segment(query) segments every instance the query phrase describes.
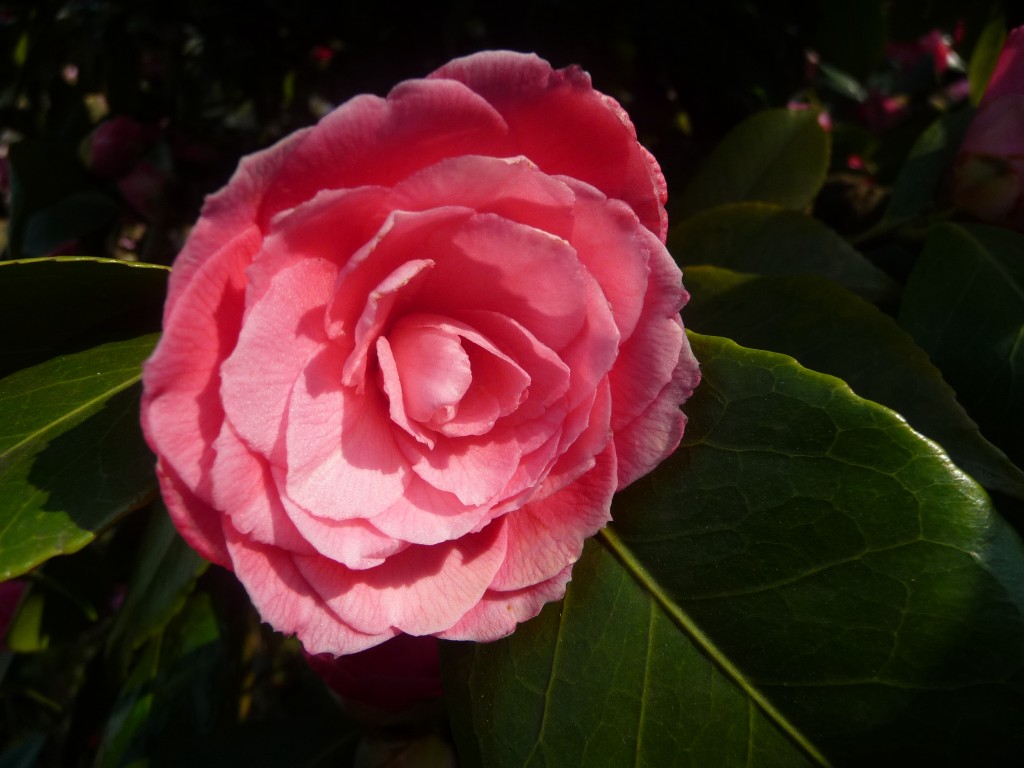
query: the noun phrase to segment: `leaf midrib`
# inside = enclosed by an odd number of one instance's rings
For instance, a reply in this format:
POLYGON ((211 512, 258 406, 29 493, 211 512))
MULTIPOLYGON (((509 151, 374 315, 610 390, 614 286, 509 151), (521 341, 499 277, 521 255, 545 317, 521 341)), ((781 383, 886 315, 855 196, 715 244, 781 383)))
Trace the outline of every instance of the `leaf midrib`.
POLYGON ((815 762, 822 766, 828 766, 829 762, 822 754, 741 672, 700 628, 697 624, 661 587, 614 531, 607 527, 596 534, 626 569, 663 609, 666 613, 695 643, 707 657, 713 661, 765 714, 773 722, 815 762))
POLYGON ((5 470, 17 455, 21 449, 35 441, 60 433, 62 427, 79 416, 86 415, 104 402, 133 385, 141 380, 141 370, 119 384, 109 388, 92 398, 67 411, 57 418, 48 422, 40 428, 30 432, 19 441, 0 451, 0 471, 5 470))

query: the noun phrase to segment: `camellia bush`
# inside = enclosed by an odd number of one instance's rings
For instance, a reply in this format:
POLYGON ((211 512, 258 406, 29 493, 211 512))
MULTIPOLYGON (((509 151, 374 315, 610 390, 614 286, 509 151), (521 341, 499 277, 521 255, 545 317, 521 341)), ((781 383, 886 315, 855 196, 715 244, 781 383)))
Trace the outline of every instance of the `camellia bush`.
POLYGON ((210 4, 201 9, 111 2, 2 7, 8 87, 0 99, 5 248, 0 273, 0 766, 706 766, 1015 765, 1024 760, 1024 49, 1024 23, 1002 7, 861 3, 856 8, 644 7, 587 16, 567 39, 554 34, 581 8, 555 6, 541 33, 533 10, 416 12, 401 21, 364 10, 210 4))

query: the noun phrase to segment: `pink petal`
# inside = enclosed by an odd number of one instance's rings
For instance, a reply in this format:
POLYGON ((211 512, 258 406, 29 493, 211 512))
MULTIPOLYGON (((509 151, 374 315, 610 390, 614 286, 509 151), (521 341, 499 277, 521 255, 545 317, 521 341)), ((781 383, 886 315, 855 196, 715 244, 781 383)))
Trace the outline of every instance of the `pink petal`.
POLYGON ((512 633, 520 623, 536 617, 547 603, 561 599, 571 578, 572 566, 568 566, 558 574, 545 582, 515 591, 500 591, 490 590, 451 628, 436 635, 442 639, 490 642, 504 637, 512 633))
POLYGON ((488 310, 511 316, 548 347, 558 351, 575 337, 583 322, 583 309, 586 305, 586 277, 575 252, 568 243, 547 233, 489 214, 479 214, 467 220, 449 242, 444 244, 446 252, 430 255, 437 263, 417 301, 419 311, 458 318, 460 310, 488 310))
POLYGON ((412 419, 420 422, 443 423, 450 421, 457 411, 460 402, 473 381, 470 360, 457 333, 438 322, 428 322, 420 316, 401 318, 391 330, 387 337, 402 384, 402 393, 406 411, 412 419))
POLYGON ((565 394, 569 386, 569 369, 559 356, 514 319, 506 315, 484 310, 460 311, 460 317, 519 364, 529 376, 530 382, 528 396, 506 423, 519 423, 539 416, 551 405, 565 394))
POLYGON ((365 95, 350 100, 321 120, 300 144, 293 146, 287 165, 279 170, 272 179, 274 193, 265 200, 260 220, 269 220, 274 214, 311 198, 321 190, 370 185, 391 186, 415 172, 448 157, 469 154, 510 156, 506 127, 500 115, 483 99, 464 86, 448 81, 410 80, 395 86, 386 99, 365 95))
POLYGON ((372 524, 361 518, 336 520, 319 517, 302 508, 285 496, 280 499, 290 519, 300 533, 320 555, 354 570, 361 570, 376 567, 388 558, 406 547, 406 543, 395 539, 381 532, 372 524))
POLYGON ((466 506, 453 494, 439 490, 415 476, 404 496, 389 509, 374 516, 372 524, 382 532, 396 539, 414 544, 431 545, 453 540, 473 531, 480 530, 488 515, 487 506, 466 506))
POLYGON ((430 75, 431 78, 448 78, 464 83, 491 103, 507 122, 518 153, 527 156, 549 174, 561 174, 584 181, 598 188, 609 197, 624 200, 636 213, 642 223, 663 241, 667 231, 667 218, 663 205, 668 196, 665 180, 654 158, 637 143, 635 130, 626 113, 615 100, 594 90, 589 75, 576 66, 556 71, 545 61, 531 54, 491 51, 456 59, 430 75))
POLYGON ((247 591, 261 618, 277 630, 286 634, 296 634, 308 653, 330 653, 336 655, 355 653, 374 646, 398 634, 397 630, 386 628, 380 632, 369 634, 357 631, 340 619, 319 596, 295 565, 292 556, 274 547, 259 543, 239 533, 227 524, 225 532, 234 570, 247 591))
POLYGON ((568 239, 572 231, 574 194, 565 183, 539 170, 535 164, 525 157, 489 157, 463 155, 443 160, 409 177, 395 186, 389 204, 393 209, 417 211, 444 206, 456 206, 469 208, 479 213, 490 213, 568 239))
POLYGON ((222 527, 222 514, 194 494, 162 461, 158 460, 156 470, 162 496, 174 525, 188 544, 207 560, 230 569, 231 564, 222 527))
MULTIPOLYGON (((352 256, 338 275, 334 296, 327 310, 326 329, 328 336, 340 344, 348 345, 350 351, 355 349, 356 330, 367 308, 367 299, 385 283, 392 289, 398 288, 387 281, 399 281, 399 275, 412 276, 402 270, 415 269, 405 266, 412 261, 418 264, 434 263, 439 258, 448 258, 451 251, 450 242, 464 221, 474 214, 470 209, 448 207, 417 213, 398 211, 390 213, 373 237, 352 256)), ((365 335, 367 350, 375 343, 375 339, 365 335)), ((350 369, 348 385, 354 385, 350 369)))
POLYGON ((342 380, 346 386, 353 386, 361 390, 365 384, 369 350, 375 345, 381 333, 397 313, 401 311, 418 292, 427 273, 435 264, 428 260, 411 260, 400 265, 369 293, 362 313, 352 330, 354 347, 346 359, 342 380))
POLYGON ((489 339, 467 324, 440 316, 414 313, 397 321, 387 337, 401 377, 407 413, 413 418, 447 436, 481 435, 489 432, 497 419, 515 411, 522 401, 531 382, 529 374, 489 339))
POLYGON ((684 335, 677 367, 671 379, 650 405, 632 421, 616 430, 614 438, 616 449, 620 455, 618 488, 622 488, 649 472, 671 454, 679 444, 686 424, 686 417, 679 408, 680 404, 689 399, 700 380, 699 366, 684 335))
POLYGON ((499 591, 511 591, 529 587, 552 578, 579 558, 585 540, 602 528, 610 519, 611 502, 617 484, 615 448, 610 443, 598 457, 593 468, 559 491, 539 501, 532 501, 503 518, 508 531, 508 544, 505 560, 495 576, 490 588, 499 591))
POLYGON ((622 339, 627 339, 633 333, 642 311, 650 268, 648 264, 652 251, 665 249, 662 243, 646 229, 642 227, 631 209, 620 201, 607 199, 600 192, 577 181, 566 179, 576 194, 576 204, 574 208, 574 228, 570 241, 587 269, 596 279, 609 303, 622 339))
POLYGON ((310 199, 279 213, 271 220, 263 247, 258 257, 248 269, 247 307, 260 299, 272 280, 282 268, 306 260, 322 260, 342 266, 373 237, 384 223, 390 210, 385 204, 390 189, 377 186, 365 186, 346 189, 322 190, 310 199))
POLYGON ((415 474, 438 490, 454 494, 464 505, 481 505, 493 502, 514 475, 522 455, 522 449, 514 430, 495 427, 490 434, 480 437, 444 438, 433 451, 423 451, 407 442, 400 444, 405 456, 415 474))
POLYGON ((686 341, 678 311, 689 297, 681 287, 681 275, 668 253, 662 249, 652 253, 651 272, 643 313, 635 332, 622 346, 616 365, 609 376, 614 406, 611 425, 614 432, 619 461, 620 488, 645 474, 674 450, 681 436, 685 421, 679 412, 679 406, 689 397, 699 380, 699 370, 686 341), (635 371, 644 371, 644 376, 637 376, 635 371))
POLYGON ((215 456, 210 473, 212 502, 218 510, 224 510, 236 530, 261 542, 299 553, 312 554, 315 550, 292 523, 280 502, 279 492, 265 459, 254 453, 238 436, 229 421, 225 420, 220 434, 214 444, 215 456))
POLYGON ((172 311, 165 311, 164 333, 153 354, 143 366, 142 427, 149 445, 182 482, 209 500, 206 490, 198 490, 213 459, 210 446, 220 430, 223 414, 218 391, 220 383, 219 368, 236 343, 242 315, 245 268, 259 244, 259 234, 250 228, 227 244, 195 272, 189 285, 175 289, 178 299, 172 311))
POLYGON ((397 445, 387 406, 381 394, 374 388, 361 395, 340 386, 341 364, 331 349, 311 360, 296 383, 288 409, 285 430, 287 459, 278 463, 288 471, 284 483, 286 493, 295 503, 318 517, 339 520, 371 517, 394 504, 402 495, 410 480, 407 463, 397 445))
POLYGON ((428 547, 413 545, 377 568, 356 572, 336 567, 321 558, 295 557, 296 564, 327 605, 353 627, 370 634, 384 633, 394 629, 417 635, 432 634, 449 628, 478 602, 486 590, 505 555, 506 535, 503 524, 493 524, 479 533, 464 536, 455 541, 428 547))
POLYGON ((405 400, 400 374, 387 337, 378 337, 376 347, 378 368, 381 387, 389 403, 389 413, 391 420, 413 438, 432 450, 436 445, 436 435, 433 429, 426 428, 416 421, 410 418, 406 411, 405 400))
POLYGON ((296 262, 283 269, 273 278, 260 299, 250 307, 235 349, 221 368, 221 398, 237 432, 255 450, 269 458, 280 440, 289 397, 308 360, 326 345, 322 322, 323 308, 332 295, 337 266, 323 259, 309 259, 296 262))
POLYGON ((312 129, 308 128, 293 133, 273 146, 242 158, 237 169, 225 187, 205 200, 200 217, 175 261, 164 311, 165 325, 181 294, 193 281, 195 276, 207 261, 223 247, 224 243, 233 241, 256 224, 257 215, 263 196, 270 187, 274 177, 294 147, 302 143, 312 129))
MULTIPOLYGON (((580 475, 591 470, 596 462, 596 457, 604 451, 612 439, 610 424, 612 409, 612 399, 607 379, 600 383, 593 399, 581 404, 578 408, 585 409, 587 414, 584 429, 562 452, 543 480, 543 484, 537 489, 536 498, 542 499, 575 481, 580 475)), ((580 416, 575 410, 570 419, 574 421, 580 416)))

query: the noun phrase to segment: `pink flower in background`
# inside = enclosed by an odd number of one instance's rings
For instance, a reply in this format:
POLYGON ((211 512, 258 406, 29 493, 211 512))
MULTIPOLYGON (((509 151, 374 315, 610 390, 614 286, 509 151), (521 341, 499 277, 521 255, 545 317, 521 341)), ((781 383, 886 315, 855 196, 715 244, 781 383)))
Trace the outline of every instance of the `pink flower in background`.
POLYGON ((975 116, 967 131, 954 166, 953 189, 954 204, 958 209, 979 219, 1024 231, 1024 114, 1024 26, 1011 31, 975 116))
POLYGON ((99 124, 82 142, 81 152, 84 165, 99 177, 108 180, 116 180, 129 173, 159 134, 159 128, 145 125, 130 117, 122 115, 110 118, 99 124))
POLYGON ((335 693, 349 701, 389 711, 398 711, 422 701, 439 698, 444 693, 441 685, 438 640, 433 637, 417 637, 401 634, 388 641, 360 653, 336 658, 329 655, 307 655, 307 662, 335 693))
POLYGON ((562 594, 585 540, 608 522, 613 493, 655 467, 678 446, 686 420, 679 409, 700 379, 678 313, 687 298, 678 269, 666 250, 665 180, 619 104, 592 88, 589 76, 577 67, 556 71, 534 55, 492 51, 453 61, 427 78, 399 83, 386 98, 358 96, 308 128, 245 160, 227 186, 209 199, 172 273, 160 345, 144 368, 143 428, 156 455, 163 496, 180 531, 201 554, 237 573, 265 621, 300 638, 309 653, 349 654, 404 634, 485 641, 502 637, 562 594))
POLYGON ((933 30, 914 41, 910 42, 891 42, 886 45, 885 50, 886 57, 905 70, 913 70, 926 55, 932 60, 936 77, 941 76, 949 68, 950 60, 954 55, 949 38, 939 30, 933 30))

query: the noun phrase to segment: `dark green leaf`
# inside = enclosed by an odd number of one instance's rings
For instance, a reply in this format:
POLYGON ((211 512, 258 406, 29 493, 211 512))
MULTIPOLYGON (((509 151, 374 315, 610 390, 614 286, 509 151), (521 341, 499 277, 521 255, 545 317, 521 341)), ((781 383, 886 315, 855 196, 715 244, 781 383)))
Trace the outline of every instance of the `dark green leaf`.
POLYGON ((714 150, 683 191, 678 214, 684 217, 722 204, 749 201, 771 202, 791 209, 804 209, 811 203, 824 181, 829 160, 830 144, 829 136, 818 123, 818 113, 812 110, 775 109, 762 112, 748 119, 732 130, 714 150))
POLYGON ((0 519, 0 581, 20 574, 49 558, 79 550, 123 514, 142 505, 155 491, 153 460, 143 440, 138 423, 141 365, 156 343, 156 334, 104 345, 77 354, 60 357, 0 380, 0 519))
POLYGON ((26 366, 42 362, 60 352, 68 352, 105 342, 158 331, 169 269, 162 266, 88 257, 55 257, 39 259, 0 262, 0 328, 18 328, 18 333, 5 333, 0 338, 0 374, 5 375, 26 366))
POLYGON ((815 274, 831 279, 875 303, 895 295, 897 287, 894 281, 871 263, 831 229, 806 215, 774 205, 761 203, 739 203, 710 210, 685 221, 670 232, 668 244, 671 251, 684 267, 707 264, 755 274, 815 274))
POLYGON ((933 209, 939 192, 939 185, 952 162, 974 113, 972 109, 964 109, 938 119, 920 135, 913 147, 894 184, 882 227, 921 215, 933 209))
POLYGON ((147 645, 115 702, 100 745, 96 763, 99 768, 116 768, 135 764, 142 755, 142 748, 153 714, 157 675, 159 670, 161 638, 157 637, 147 645))
POLYGON ((588 545, 561 606, 552 606, 509 638, 490 645, 446 644, 447 689, 456 703, 456 736, 470 743, 465 753, 487 767, 513 765, 787 766, 829 762, 836 765, 1012 765, 1024 743, 1024 546, 993 510, 981 489, 892 412, 854 395, 841 381, 802 368, 788 357, 738 347, 726 339, 691 336, 705 379, 686 408, 690 420, 682 447, 664 465, 616 496, 613 524, 588 545))
POLYGON ((126 596, 109 637, 110 645, 121 645, 125 654, 134 650, 164 627, 181 609, 197 578, 205 569, 208 564, 181 539, 162 504, 156 504, 156 511, 141 541, 134 571, 128 583, 126 596))
POLYGON ((1006 20, 1000 14, 988 21, 983 28, 971 54, 968 66, 968 75, 970 100, 972 104, 977 105, 980 101, 986 89, 999 57, 1007 36, 1006 20))
POLYGON ((900 323, 927 353, 956 391, 959 399, 987 436, 1019 464, 1024 463, 1024 321, 1024 236, 997 227, 945 224, 932 229, 923 252, 907 282, 899 317, 900 323))
POLYGON ((918 431, 939 443, 961 467, 985 486, 1024 499, 1024 474, 980 433, 928 357, 890 317, 827 281, 806 277, 754 277, 711 267, 690 267, 686 273, 686 284, 693 297, 685 310, 686 323, 698 332, 731 338, 743 346, 779 352, 795 357, 803 366, 843 379, 857 394, 898 411, 918 431))

